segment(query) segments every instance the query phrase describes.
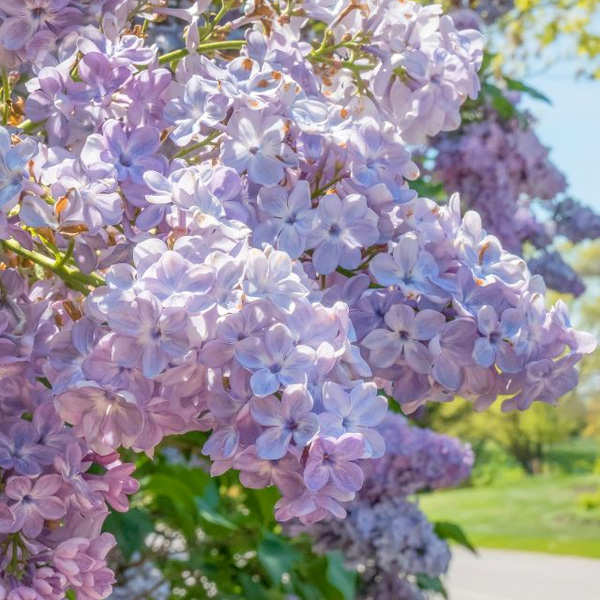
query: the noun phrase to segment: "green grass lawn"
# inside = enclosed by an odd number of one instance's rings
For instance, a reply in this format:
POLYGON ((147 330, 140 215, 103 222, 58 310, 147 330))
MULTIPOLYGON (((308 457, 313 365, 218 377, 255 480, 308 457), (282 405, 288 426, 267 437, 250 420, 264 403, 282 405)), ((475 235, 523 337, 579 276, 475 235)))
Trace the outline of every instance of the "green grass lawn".
POLYGON ((600 511, 586 512, 578 506, 577 499, 580 494, 597 490, 600 483, 600 477, 589 475, 551 475, 524 479, 520 481, 483 487, 443 491, 421 496, 421 507, 432 520, 451 521, 460 525, 476 546, 527 551, 532 551, 600 558, 600 511))

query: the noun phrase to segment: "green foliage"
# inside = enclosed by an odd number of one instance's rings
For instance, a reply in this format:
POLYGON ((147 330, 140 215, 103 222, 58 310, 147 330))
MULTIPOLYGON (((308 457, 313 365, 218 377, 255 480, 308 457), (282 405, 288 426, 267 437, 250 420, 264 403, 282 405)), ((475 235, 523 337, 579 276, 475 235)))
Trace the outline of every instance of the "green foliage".
POLYGON ((126 561, 130 560, 135 553, 140 550, 144 538, 154 530, 153 524, 147 512, 134 508, 126 513, 112 512, 105 522, 104 529, 114 535, 117 541, 120 553, 126 561))
POLYGON ((585 411, 580 400, 574 396, 570 396, 557 408, 541 403, 534 403, 528 411, 503 414, 498 403, 485 411, 475 412, 470 403, 457 401, 453 403, 439 405, 430 411, 427 424, 435 429, 461 438, 472 443, 476 454, 485 465, 486 454, 492 452, 491 457, 501 469, 518 466, 528 473, 535 473, 541 470, 549 450, 553 445, 566 440, 581 431, 584 425, 585 411), (513 460, 509 461, 501 455, 494 455, 490 447, 491 443, 501 450, 513 460))
POLYGON ((599 0, 516 0, 516 9, 497 25, 504 44, 502 50, 505 60, 512 63, 529 61, 533 57, 545 59, 549 62, 557 57, 576 60, 574 72, 597 78, 600 77, 600 36, 597 30, 597 24, 600 8, 599 0))
POLYGON ((578 497, 577 502, 579 507, 586 511, 600 511, 600 489, 593 492, 587 492, 583 493, 578 497))
POLYGON ((449 597, 447 592, 440 578, 438 577, 432 577, 423 573, 416 576, 416 581, 417 585, 420 589, 433 592, 442 596, 442 597, 447 599, 449 597))
POLYGON ((463 529, 458 525, 454 523, 446 521, 438 521, 434 523, 434 531, 439 538, 449 541, 452 541, 468 549, 472 552, 476 554, 477 552, 475 547, 467 537, 463 529))
POLYGON ((274 489, 258 490, 246 489, 239 484, 236 476, 230 473, 214 478, 209 475, 203 462, 191 458, 192 450, 200 442, 192 436, 176 440, 181 458, 167 460, 165 453, 159 453, 153 462, 143 457, 138 460, 138 473, 141 478, 141 488, 135 498, 133 508, 127 513, 110 515, 105 528, 117 537, 119 556, 114 557, 118 581, 126 581, 128 565, 153 562, 171 585, 172 598, 195 600, 213 597, 216 589, 221 600, 284 600, 289 594, 308 600, 352 600, 355 596, 357 576, 344 568, 342 554, 334 553, 324 556, 313 555, 309 538, 287 538, 274 520, 273 509, 278 497, 274 489))
POLYGON ((343 554, 339 551, 335 551, 327 553, 327 566, 326 575, 328 583, 334 588, 340 592, 343 600, 352 600, 355 595, 357 577, 355 572, 350 577, 348 572, 344 567, 344 559, 343 554))

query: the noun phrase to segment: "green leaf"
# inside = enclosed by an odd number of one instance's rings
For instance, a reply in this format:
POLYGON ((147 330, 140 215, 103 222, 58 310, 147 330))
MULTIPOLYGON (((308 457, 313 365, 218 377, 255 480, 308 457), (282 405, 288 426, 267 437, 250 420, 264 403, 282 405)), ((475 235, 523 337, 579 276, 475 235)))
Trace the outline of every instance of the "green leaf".
POLYGON ((266 531, 258 545, 258 557, 260 562, 272 581, 276 585, 280 585, 284 573, 290 573, 293 569, 295 564, 301 556, 297 550, 285 539, 270 532, 266 531))
POLYGON ((239 578, 244 594, 244 598, 247 600, 265 600, 267 591, 264 586, 252 580, 251 576, 246 573, 242 573, 239 578))
POLYGON ((357 572, 348 571, 344 566, 343 555, 342 551, 332 551, 327 554, 327 568, 326 575, 329 583, 342 593, 344 600, 351 600, 355 599, 357 572))
POLYGON ((274 486, 257 490, 249 489, 245 490, 246 499, 246 503, 254 520, 259 523, 268 528, 272 528, 275 523, 274 516, 274 506, 281 495, 274 486))
POLYGON ((237 525, 223 516, 208 502, 201 498, 197 498, 196 503, 200 517, 207 522, 213 525, 232 531, 239 529, 237 525))
POLYGON ((189 539, 195 539, 196 530, 200 516, 194 497, 194 492, 185 482, 189 483, 188 479, 183 478, 179 479, 163 472, 153 474, 145 485, 143 489, 154 497, 154 511, 168 522, 180 528, 189 539))
POLYGON ((416 578, 417 586, 421 589, 435 592, 442 595, 444 598, 448 599, 448 595, 446 590, 442 582, 439 577, 432 577, 425 574, 418 574, 416 578))
POLYGON ((497 55, 496 53, 484 52, 482 63, 479 73, 480 77, 487 72, 490 67, 492 62, 497 55))
POLYGON ((437 536, 445 540, 451 540, 465 547, 475 554, 477 554, 477 551, 475 547, 470 541, 461 527, 454 523, 442 521, 434 522, 434 530, 437 536))
POLYGON ((435 183, 421 178, 410 182, 409 187, 417 192, 419 196, 435 199, 438 198, 445 198, 446 196, 444 191, 444 187, 442 183, 435 183))
POLYGON ((126 561, 137 551, 141 550, 144 546, 144 540, 147 534, 151 533, 154 530, 152 521, 149 515, 145 512, 139 509, 134 508, 125 513, 113 512, 109 515, 104 524, 104 530, 113 534, 117 541, 118 547, 126 561))
POLYGON ((546 96, 542 93, 534 88, 527 85, 520 81, 504 76, 504 80, 508 89, 514 91, 518 91, 526 94, 531 97, 544 102, 548 104, 552 104, 551 100, 546 96))
POLYGON ((507 99, 500 88, 488 82, 482 83, 482 91, 490 97, 493 107, 498 113, 501 118, 506 120, 514 117, 517 113, 515 106, 507 99))

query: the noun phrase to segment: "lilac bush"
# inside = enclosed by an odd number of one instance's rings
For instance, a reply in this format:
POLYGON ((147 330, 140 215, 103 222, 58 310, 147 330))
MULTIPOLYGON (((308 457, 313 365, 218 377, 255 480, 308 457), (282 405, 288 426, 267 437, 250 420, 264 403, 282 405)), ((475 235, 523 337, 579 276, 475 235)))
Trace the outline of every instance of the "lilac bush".
POLYGON ((136 490, 131 467, 118 457, 122 448, 151 456, 164 436, 193 431, 207 433, 203 451, 215 475, 238 469, 243 486, 279 488, 276 518, 312 523, 333 515, 342 519, 368 474, 368 465, 386 453, 379 427, 391 400, 409 412, 426 403, 466 397, 480 410, 503 396, 505 408, 524 409, 537 400, 553 404, 577 384, 576 363, 596 346, 592 336, 572 329, 564 305, 544 308, 545 283, 485 229, 477 212, 461 214, 458 196, 441 205, 417 195, 408 183, 420 175, 407 146, 459 126, 462 102, 477 95, 483 42, 477 30, 458 31, 439 7, 388 1, 334 5, 319 2, 233 6, 229 1, 215 14, 204 4, 176 10, 127 0, 84 3, 51 0, 0 4, 0 47, 12 70, 3 69, 3 126, 0 130, 0 237, 3 245, 0 278, 0 597, 59 599, 72 589, 78 598, 99 600, 109 595, 112 577, 104 559, 114 540, 100 529, 109 509, 127 510, 127 495, 136 490), (182 48, 166 53, 145 41, 149 25, 166 14, 180 26, 182 48))
POLYGON ((457 486, 470 475, 473 463, 473 455, 469 446, 463 446, 455 439, 409 425, 405 417, 390 413, 377 428, 386 445, 386 456, 364 463, 365 482, 363 487, 346 508, 348 515, 345 520, 324 520, 306 527, 289 526, 291 534, 309 534, 316 552, 325 553, 334 550, 342 551, 347 567, 360 573, 357 598, 368 600, 382 600, 393 597, 402 600, 418 600, 426 597, 415 583, 418 576, 438 577, 446 572, 450 559, 450 551, 447 543, 436 535, 433 524, 428 521, 411 497, 416 492, 457 486))
MULTIPOLYGON (((539 100, 546 98, 527 86, 508 78, 503 82, 489 72, 485 74, 487 94, 465 109, 468 120, 458 131, 439 134, 433 141, 434 152, 428 170, 433 181, 441 183, 447 193, 459 193, 464 207, 478 211, 489 232, 498 237, 506 248, 514 253, 528 257, 531 272, 542 275, 549 287, 562 293, 581 295, 586 288, 580 277, 561 255, 556 242, 564 238, 576 243, 597 237, 600 218, 593 210, 569 197, 567 180, 551 159, 549 150, 536 135, 534 116, 522 107, 523 94, 528 94, 539 100), (510 89, 523 89, 521 94, 510 89)), ((476 26, 468 16, 470 11, 462 11, 457 16, 457 28, 476 26)))

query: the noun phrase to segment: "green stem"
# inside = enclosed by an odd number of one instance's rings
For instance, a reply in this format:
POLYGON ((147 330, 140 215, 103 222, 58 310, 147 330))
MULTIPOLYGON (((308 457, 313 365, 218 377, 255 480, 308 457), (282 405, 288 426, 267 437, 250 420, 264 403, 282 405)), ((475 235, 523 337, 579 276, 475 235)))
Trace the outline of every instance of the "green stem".
POLYGON ((83 273, 77 269, 69 267, 63 263, 71 257, 64 258, 59 261, 54 260, 34 250, 29 250, 23 247, 14 240, 0 240, 0 242, 4 248, 43 267, 53 272, 67 283, 70 287, 87 295, 89 292, 88 286, 97 287, 105 285, 105 281, 97 275, 83 273))
POLYGON ((69 261, 73 254, 74 248, 75 238, 71 238, 66 252, 62 257, 59 256, 56 263, 56 267, 59 268, 65 265, 69 261))
MULTIPOLYGON (((226 40, 222 41, 205 43, 199 45, 196 50, 197 53, 233 49, 242 49, 247 42, 244 40, 226 40)), ((186 48, 182 48, 163 55, 159 58, 159 64, 168 64, 180 60, 189 54, 189 52, 186 48)))
POLYGON ((23 131, 23 133, 30 134, 40 125, 44 122, 34 122, 30 120, 26 120, 17 126, 17 127, 23 131))
POLYGON ((311 199, 315 199, 322 195, 329 189, 336 184, 344 178, 342 176, 338 176, 326 184, 321 187, 317 188, 311 195, 311 199))
POLYGON ((355 272, 344 268, 340 266, 338 266, 336 270, 338 272, 349 278, 353 277, 357 274, 355 272))
POLYGON ((217 137, 223 132, 220 131, 214 131, 206 137, 203 141, 195 144, 186 148, 183 148, 174 155, 172 159, 178 158, 182 158, 186 156, 192 152, 209 144, 217 137))
POLYGON ((7 125, 9 120, 10 114, 10 89, 8 71, 6 67, 2 67, 1 71, 2 77, 3 101, 3 124, 7 125))
POLYGON ((204 39, 210 36, 220 22, 225 16, 229 11, 234 3, 234 0, 227 1, 223 0, 221 8, 210 25, 207 33, 204 37, 204 39))

